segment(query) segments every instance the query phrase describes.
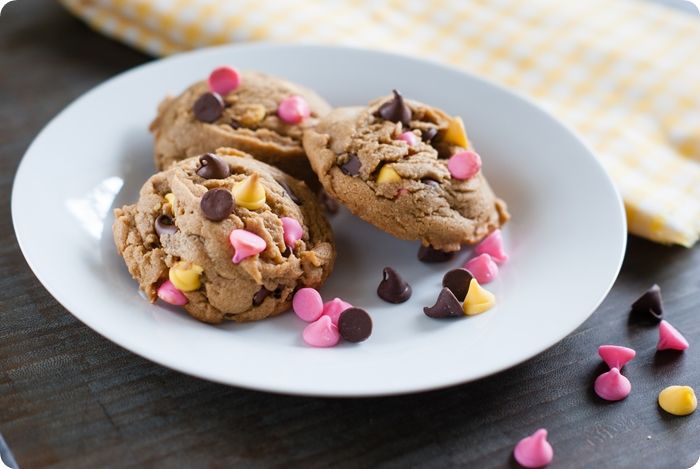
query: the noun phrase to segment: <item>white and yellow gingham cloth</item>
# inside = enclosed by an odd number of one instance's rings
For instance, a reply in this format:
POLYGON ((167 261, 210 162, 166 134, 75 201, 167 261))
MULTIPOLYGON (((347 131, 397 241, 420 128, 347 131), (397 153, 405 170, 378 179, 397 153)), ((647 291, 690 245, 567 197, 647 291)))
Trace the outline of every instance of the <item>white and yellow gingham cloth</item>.
POLYGON ((692 246, 700 235, 700 19, 637 0, 392 0, 61 0, 65 6, 99 31, 155 55, 165 55, 204 46, 229 42, 260 41, 334 43, 385 49, 442 60, 505 85, 536 98, 553 113, 579 131, 596 152, 624 198, 630 232, 660 242, 692 246))

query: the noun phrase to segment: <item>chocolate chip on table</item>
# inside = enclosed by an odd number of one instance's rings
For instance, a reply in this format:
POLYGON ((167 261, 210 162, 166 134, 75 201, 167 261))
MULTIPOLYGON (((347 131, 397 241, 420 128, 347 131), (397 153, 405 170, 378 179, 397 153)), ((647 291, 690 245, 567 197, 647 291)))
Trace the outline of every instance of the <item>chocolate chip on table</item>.
POLYGON ((281 180, 276 180, 276 181, 285 191, 289 197, 294 203, 298 205, 302 205, 303 203, 294 192, 291 188, 285 181, 281 180))
POLYGON ((455 296, 450 289, 445 287, 440 292, 435 304, 431 307, 424 307, 424 313, 431 318, 451 318, 463 316, 464 314, 462 306, 460 302, 455 296))
POLYGON ((634 318, 653 323, 659 323, 663 318, 663 306, 660 288, 656 283, 631 305, 631 313, 634 318))
POLYGON ((359 174, 361 166, 361 162, 356 154, 352 153, 348 153, 348 160, 340 166, 342 172, 347 175, 353 176, 359 174))
POLYGON ((344 340, 355 343, 365 341, 371 334, 373 325, 370 315, 364 310, 360 308, 351 307, 341 313, 338 320, 338 332, 344 340))
POLYGON ((383 278, 377 289, 377 293, 380 298, 388 302, 396 304, 405 302, 409 299, 412 293, 412 289, 408 283, 404 281, 396 271, 390 267, 385 267, 383 271, 383 278))
POLYGON ((200 156, 199 160, 200 166, 196 172, 200 177, 207 179, 224 179, 230 176, 230 166, 214 154, 208 153, 200 156))
POLYGON ((159 237, 165 234, 172 234, 177 233, 178 229, 173 220, 170 216, 164 214, 160 214, 155 220, 154 224, 154 228, 159 237))
POLYGON ((200 121, 208 123, 211 123, 217 120, 222 114, 224 107, 224 102, 222 98, 219 94, 212 92, 207 92, 200 96, 195 102, 193 106, 193 112, 196 118, 200 121))
POLYGON ((252 302, 253 306, 258 306, 263 303, 263 302, 267 296, 269 296, 272 292, 264 287, 263 285, 258 291, 254 294, 252 302))
POLYGON ((446 252, 435 249, 431 246, 424 246, 422 244, 418 252, 418 258, 421 262, 430 263, 435 263, 444 262, 448 261, 453 258, 455 252, 446 252))
POLYGON ((205 218, 212 221, 220 221, 228 217, 232 212, 234 205, 233 197, 230 191, 222 188, 210 189, 205 193, 200 202, 201 209, 205 218))
POLYGON ((428 129, 422 131, 421 134, 421 138, 424 142, 429 143, 431 143, 436 136, 437 136, 438 132, 437 128, 433 127, 429 127, 428 129))
POLYGON ((468 291, 470 282, 475 277, 467 270, 462 268, 459 268, 448 271, 444 276, 442 282, 443 287, 448 288, 459 301, 464 301, 468 291))
POLYGON ((337 201, 328 195, 328 194, 324 189, 320 189, 317 195, 318 200, 327 213, 332 215, 337 213, 339 209, 339 205, 337 201))
POLYGON ((402 96, 395 88, 393 91, 394 97, 379 107, 378 112, 381 117, 386 120, 398 123, 401 122, 404 127, 408 128, 412 117, 412 110, 406 105, 402 96))

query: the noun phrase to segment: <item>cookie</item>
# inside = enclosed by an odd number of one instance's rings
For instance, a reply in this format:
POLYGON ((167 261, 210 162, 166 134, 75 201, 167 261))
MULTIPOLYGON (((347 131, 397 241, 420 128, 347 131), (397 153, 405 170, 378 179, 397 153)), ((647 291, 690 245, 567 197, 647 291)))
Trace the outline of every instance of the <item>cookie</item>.
POLYGON ((231 147, 250 154, 257 159, 278 168, 316 188, 318 182, 309 165, 302 144, 302 136, 304 129, 316 124, 319 117, 329 113, 330 107, 326 101, 313 91, 285 80, 257 72, 242 72, 234 89, 230 86, 222 88, 211 83, 219 68, 213 72, 209 80, 195 83, 178 96, 166 98, 159 106, 157 116, 149 127, 155 138, 155 165, 160 170, 165 169, 178 160, 212 151, 220 147, 231 147), (302 111, 301 115, 294 115, 297 109, 302 111), (303 114, 303 110, 308 110, 308 118, 303 114), (285 121, 280 115, 285 116, 290 122, 285 121), (215 92, 212 88, 218 89, 222 94, 215 92))
POLYGON ((461 120, 450 116, 440 110, 415 101, 405 100, 397 93, 393 96, 378 99, 365 107, 337 108, 322 119, 316 127, 305 132, 304 145, 312 166, 324 188, 330 196, 342 203, 354 214, 400 239, 416 240, 442 251, 457 251, 462 244, 475 244, 509 219, 505 203, 495 196, 480 169, 481 161, 468 142, 461 120))
POLYGON ((137 203, 116 209, 113 233, 118 252, 123 256, 129 271, 152 303, 159 297, 168 303, 182 305, 191 316, 208 323, 218 323, 224 320, 247 321, 259 320, 288 310, 295 290, 301 287, 319 287, 330 274, 335 256, 331 229, 324 217, 314 194, 305 184, 272 167, 236 150, 223 148, 211 154, 186 159, 151 177, 142 188, 137 203))

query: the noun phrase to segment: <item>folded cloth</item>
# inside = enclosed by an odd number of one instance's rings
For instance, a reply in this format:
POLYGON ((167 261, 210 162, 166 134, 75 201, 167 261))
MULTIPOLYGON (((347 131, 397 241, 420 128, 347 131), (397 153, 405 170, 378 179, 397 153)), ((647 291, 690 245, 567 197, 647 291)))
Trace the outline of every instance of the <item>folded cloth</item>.
POLYGON ((700 235, 700 62, 696 53, 700 40, 700 20, 658 5, 631 0, 590 0, 575 2, 556 0, 392 0, 284 0, 61 0, 63 4, 95 29, 157 56, 209 45, 240 41, 311 42, 343 44, 391 50, 447 62, 495 81, 535 98, 563 121, 580 132, 614 180, 625 201, 629 232, 660 242, 692 246, 700 235))

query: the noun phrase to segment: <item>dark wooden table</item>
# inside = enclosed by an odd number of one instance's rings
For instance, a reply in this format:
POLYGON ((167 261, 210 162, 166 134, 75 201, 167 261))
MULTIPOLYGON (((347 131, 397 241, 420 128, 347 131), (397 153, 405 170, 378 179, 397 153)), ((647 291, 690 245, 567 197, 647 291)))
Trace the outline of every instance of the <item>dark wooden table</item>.
POLYGON ((161 367, 121 349, 80 323, 51 297, 32 274, 20 252, 11 226, 10 193, 14 172, 29 143, 50 118, 82 93, 113 75, 151 59, 91 31, 51 1, 23 0, 9 4, 0 18, 0 191, 3 195, 0 210, 0 430, 23 468, 51 466, 71 468, 139 466, 180 467, 227 467, 237 464, 254 467, 365 467, 370 466, 515 467, 511 454, 515 441, 540 427, 548 428, 555 451, 555 467, 613 467, 688 468, 700 457, 700 414, 682 418, 665 415, 656 405, 657 391, 669 384, 688 384, 700 387, 700 248, 663 247, 631 236, 622 272, 607 300, 579 329, 551 349, 517 367, 481 381, 439 391, 398 397, 363 399, 322 399, 273 395, 209 383, 161 367), (629 302, 655 281, 663 287, 667 316, 689 339, 692 347, 681 356, 655 353, 656 329, 628 324, 629 302), (625 373, 633 383, 633 393, 623 402, 611 404, 599 400, 592 392, 592 380, 602 370, 595 349, 602 343, 628 344, 639 352, 625 373))

